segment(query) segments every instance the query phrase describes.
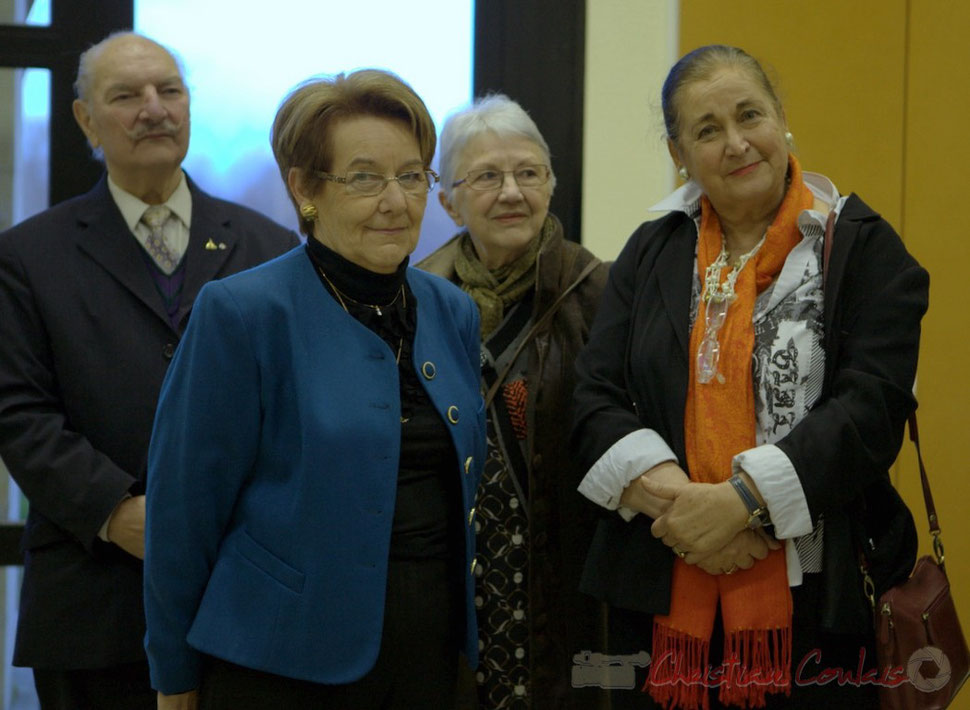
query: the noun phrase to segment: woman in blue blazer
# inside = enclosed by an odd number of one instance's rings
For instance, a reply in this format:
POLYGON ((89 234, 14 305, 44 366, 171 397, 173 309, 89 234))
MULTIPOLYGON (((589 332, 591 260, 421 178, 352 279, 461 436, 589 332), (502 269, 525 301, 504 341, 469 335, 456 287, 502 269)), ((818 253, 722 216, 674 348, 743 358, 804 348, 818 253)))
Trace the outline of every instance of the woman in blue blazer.
POLYGON ((348 708, 446 708, 453 704, 459 649, 475 664, 478 652, 473 599, 474 497, 484 455, 484 419, 480 393, 478 316, 472 300, 444 280, 408 267, 428 195, 438 177, 428 168, 435 148, 435 127, 421 99, 393 74, 370 70, 304 83, 285 98, 274 123, 272 145, 308 243, 265 265, 205 287, 163 386, 150 449, 145 578, 148 654, 160 708, 348 708))

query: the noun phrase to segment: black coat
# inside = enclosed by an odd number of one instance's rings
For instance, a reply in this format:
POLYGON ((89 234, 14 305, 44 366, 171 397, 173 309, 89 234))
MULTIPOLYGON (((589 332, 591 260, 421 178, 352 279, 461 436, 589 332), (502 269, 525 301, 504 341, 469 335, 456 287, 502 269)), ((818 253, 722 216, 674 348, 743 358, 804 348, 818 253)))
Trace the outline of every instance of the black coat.
POLYGON ((0 454, 31 504, 22 545, 25 565, 14 664, 46 668, 96 668, 143 659, 142 562, 96 537, 99 529, 125 493, 143 493, 147 451, 159 388, 198 291, 206 282, 246 269, 285 252, 299 243, 296 235, 252 210, 208 196, 190 181, 192 216, 178 331, 173 331, 140 247, 124 221, 103 179, 91 192, 58 205, 0 234, 0 454))
MULTIPOLYGON (((907 252, 892 227, 852 194, 841 212, 835 230, 824 303, 825 385, 812 411, 777 446, 790 458, 801 483, 813 522, 825 514, 823 573, 825 602, 821 617, 826 629, 871 633, 871 621, 856 561, 858 532, 851 521, 867 519, 866 533, 875 543, 874 560, 879 591, 909 572, 915 560, 916 536, 912 517, 890 482, 888 471, 900 447, 904 423, 916 404, 911 389, 916 373, 921 318, 927 307, 928 275, 907 252)), ((577 360, 576 421, 573 440, 582 465, 588 470, 610 446, 630 432, 646 427, 657 431, 685 466, 684 415, 688 386, 689 309, 697 232, 694 222, 680 211, 639 227, 614 265, 588 344, 577 360)), ((616 606, 648 613, 668 612, 673 553, 649 532, 652 520, 641 514, 627 524, 615 512, 603 515, 593 540, 582 582, 583 590, 616 606)))

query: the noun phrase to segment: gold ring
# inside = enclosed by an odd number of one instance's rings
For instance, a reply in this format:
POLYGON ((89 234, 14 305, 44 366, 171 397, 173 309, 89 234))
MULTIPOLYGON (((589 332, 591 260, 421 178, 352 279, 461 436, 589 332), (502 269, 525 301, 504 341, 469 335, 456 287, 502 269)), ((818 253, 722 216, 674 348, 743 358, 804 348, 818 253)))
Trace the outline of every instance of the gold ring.
POLYGON ((676 546, 672 546, 674 547, 672 548, 674 552, 679 558, 684 559, 688 553, 687 552, 680 549, 676 546))

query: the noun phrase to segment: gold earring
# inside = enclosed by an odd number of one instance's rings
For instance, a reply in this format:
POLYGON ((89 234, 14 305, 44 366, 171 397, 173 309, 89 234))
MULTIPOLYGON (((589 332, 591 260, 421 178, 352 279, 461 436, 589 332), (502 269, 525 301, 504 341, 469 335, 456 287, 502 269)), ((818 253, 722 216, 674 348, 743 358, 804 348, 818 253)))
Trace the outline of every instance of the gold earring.
POLYGON ((301 206, 299 210, 302 218, 312 222, 317 220, 318 216, 318 211, 315 205, 311 203, 306 203, 301 206))
POLYGON ((685 166, 681 166, 678 171, 678 173, 683 180, 688 182, 689 178, 689 174, 685 166))

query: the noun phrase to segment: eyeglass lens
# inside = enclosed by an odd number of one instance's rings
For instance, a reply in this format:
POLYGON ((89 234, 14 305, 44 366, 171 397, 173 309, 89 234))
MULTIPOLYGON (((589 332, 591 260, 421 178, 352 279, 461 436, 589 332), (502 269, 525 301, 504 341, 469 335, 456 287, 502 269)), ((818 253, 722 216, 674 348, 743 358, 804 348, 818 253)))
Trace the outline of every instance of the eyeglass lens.
POLYGON ((536 187, 545 183, 549 178, 549 169, 543 165, 532 165, 530 166, 523 166, 510 171, 502 171, 494 169, 486 169, 469 172, 464 181, 471 189, 482 190, 490 190, 499 189, 503 186, 506 175, 511 175, 519 187, 536 187))
POLYGON ((389 178, 378 174, 361 172, 348 174, 346 178, 346 184, 349 189, 364 195, 376 195, 384 190, 388 182, 396 181, 404 192, 412 194, 423 194, 428 192, 434 184, 431 174, 425 171, 411 171, 389 178))

